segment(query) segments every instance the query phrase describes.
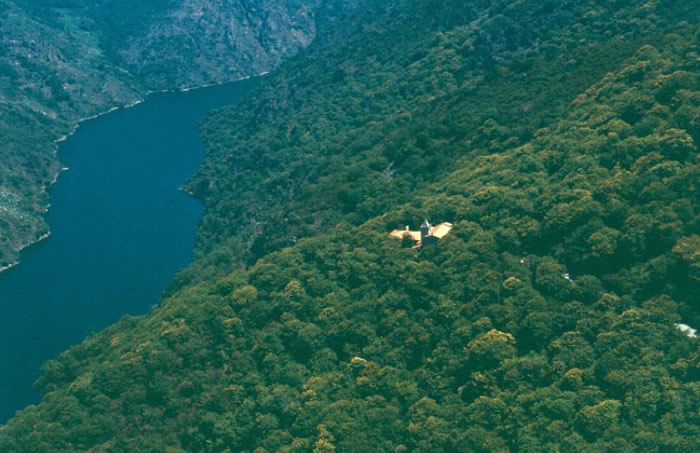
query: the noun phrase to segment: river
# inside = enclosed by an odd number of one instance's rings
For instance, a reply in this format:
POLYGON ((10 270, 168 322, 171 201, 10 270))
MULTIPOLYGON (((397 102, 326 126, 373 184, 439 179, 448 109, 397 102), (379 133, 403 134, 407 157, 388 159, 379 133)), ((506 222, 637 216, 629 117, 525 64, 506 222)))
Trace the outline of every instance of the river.
POLYGON ((40 399, 33 387, 33 382, 40 375, 40 365, 95 331, 104 328, 126 314, 144 314, 158 301, 162 292, 178 270, 188 265, 191 259, 195 230, 201 214, 201 204, 177 189, 195 172, 203 156, 203 147, 198 128, 199 123, 210 109, 238 102, 257 82, 253 79, 224 85, 176 93, 152 94, 145 102, 131 108, 119 110, 81 124, 76 133, 60 144, 59 157, 68 169, 50 189, 51 208, 45 217, 51 229, 51 237, 23 251, 20 265, 0 274, 0 425, 16 411, 40 399))

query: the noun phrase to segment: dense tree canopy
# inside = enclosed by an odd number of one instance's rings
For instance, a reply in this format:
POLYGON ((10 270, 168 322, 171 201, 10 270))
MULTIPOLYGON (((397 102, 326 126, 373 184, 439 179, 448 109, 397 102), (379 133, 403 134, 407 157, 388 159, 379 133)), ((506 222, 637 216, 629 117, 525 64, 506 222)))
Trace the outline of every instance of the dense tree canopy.
POLYGON ((204 167, 189 186, 207 203, 193 266, 181 274, 160 306, 144 317, 127 317, 48 363, 38 383, 44 394, 42 402, 19 413, 0 433, 0 452, 459 452, 686 452, 700 449, 700 341, 679 332, 674 323, 700 326, 698 144, 700 94, 697 11, 679 2, 405 1, 367 2, 366 10, 272 75, 241 109, 215 112, 202 127, 209 151, 204 167), (407 224, 415 226, 424 218, 455 223, 452 232, 434 246, 420 250, 404 246, 387 232, 407 224))

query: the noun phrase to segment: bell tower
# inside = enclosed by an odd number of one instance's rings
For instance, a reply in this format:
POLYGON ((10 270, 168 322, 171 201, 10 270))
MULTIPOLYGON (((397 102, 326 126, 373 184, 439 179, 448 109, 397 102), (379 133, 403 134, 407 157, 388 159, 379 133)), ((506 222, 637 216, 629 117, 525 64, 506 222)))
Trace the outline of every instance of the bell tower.
POLYGON ((424 221, 420 227, 421 239, 422 242, 426 237, 430 236, 429 235, 431 226, 428 220, 424 218, 424 221))

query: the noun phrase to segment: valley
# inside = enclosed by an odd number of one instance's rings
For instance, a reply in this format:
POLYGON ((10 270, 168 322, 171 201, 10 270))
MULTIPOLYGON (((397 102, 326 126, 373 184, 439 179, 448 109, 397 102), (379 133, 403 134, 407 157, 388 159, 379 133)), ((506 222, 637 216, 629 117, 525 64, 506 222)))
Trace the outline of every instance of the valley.
POLYGON ((23 452, 395 453, 578 452, 680 452, 700 450, 700 344, 692 331, 700 326, 700 207, 699 203, 700 59, 697 2, 667 1, 331 0, 318 3, 314 41, 273 69, 237 105, 212 110, 200 124, 205 157, 184 188, 204 204, 194 240, 191 264, 175 275, 155 307, 143 316, 126 316, 45 363, 36 384, 42 401, 21 411, 0 429, 0 452, 23 452), (449 224, 449 233, 425 248, 391 233, 420 225, 424 219, 449 224))

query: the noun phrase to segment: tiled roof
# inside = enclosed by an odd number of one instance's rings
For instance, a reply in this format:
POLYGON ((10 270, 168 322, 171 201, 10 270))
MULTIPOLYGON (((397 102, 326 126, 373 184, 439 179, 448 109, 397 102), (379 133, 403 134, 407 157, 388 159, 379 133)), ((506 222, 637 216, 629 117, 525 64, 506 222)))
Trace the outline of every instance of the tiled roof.
MULTIPOLYGON (((428 235, 436 237, 440 239, 446 236, 450 232, 453 227, 453 223, 444 222, 431 228, 428 235)), ((420 231, 411 231, 407 229, 397 230, 393 230, 390 234, 390 236, 402 239, 407 235, 411 237, 411 239, 417 242, 421 242, 421 235, 420 231)))
POLYGON ((442 238, 446 236, 451 230, 453 228, 453 224, 445 222, 435 226, 431 229, 430 234, 430 235, 435 236, 439 238, 442 238))
POLYGON ((391 236, 401 239, 406 235, 410 236, 412 240, 416 241, 420 241, 421 239, 421 233, 418 231, 399 230, 395 230, 390 233, 391 236))

